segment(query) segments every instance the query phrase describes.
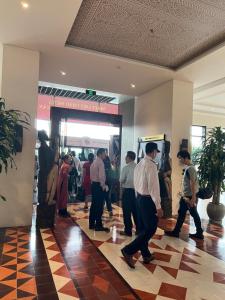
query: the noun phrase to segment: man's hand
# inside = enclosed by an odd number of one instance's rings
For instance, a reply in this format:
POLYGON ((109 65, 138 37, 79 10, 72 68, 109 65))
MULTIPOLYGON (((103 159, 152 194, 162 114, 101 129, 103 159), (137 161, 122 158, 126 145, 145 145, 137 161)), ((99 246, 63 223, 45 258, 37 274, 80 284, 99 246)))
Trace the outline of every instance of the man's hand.
POLYGON ((106 184, 103 190, 103 191, 108 192, 109 190, 108 184, 107 186, 106 184))
POLYGON ((191 208, 192 207, 196 206, 196 198, 191 198, 190 203, 191 208))
POLYGON ((160 209, 157 209, 157 214, 158 218, 162 218, 163 216, 163 211, 160 207, 160 209))

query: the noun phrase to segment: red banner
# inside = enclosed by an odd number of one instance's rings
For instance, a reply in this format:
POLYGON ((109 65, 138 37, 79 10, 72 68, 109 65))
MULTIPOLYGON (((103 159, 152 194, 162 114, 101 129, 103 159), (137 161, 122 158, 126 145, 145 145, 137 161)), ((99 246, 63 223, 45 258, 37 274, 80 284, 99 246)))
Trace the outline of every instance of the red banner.
POLYGON ((42 95, 38 95, 38 102, 37 119, 44 120, 50 120, 50 107, 52 106, 65 108, 81 110, 88 111, 105 113, 112 114, 118 114, 118 105, 105 103, 100 103, 89 101, 76 99, 59 97, 48 96, 42 95))

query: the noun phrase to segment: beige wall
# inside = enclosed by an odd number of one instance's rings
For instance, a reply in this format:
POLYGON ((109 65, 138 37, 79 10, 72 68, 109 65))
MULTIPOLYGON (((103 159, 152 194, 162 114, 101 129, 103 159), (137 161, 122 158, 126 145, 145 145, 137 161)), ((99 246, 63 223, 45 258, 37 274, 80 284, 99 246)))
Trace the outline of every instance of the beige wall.
POLYGON ((220 116, 215 114, 207 114, 196 112, 194 112, 193 115, 193 125, 208 126, 206 127, 212 128, 216 126, 220 126, 224 128, 225 128, 225 118, 224 116, 220 116))
POLYGON ((182 170, 178 163, 176 156, 179 149, 180 142, 183 138, 190 140, 190 134, 192 122, 193 84, 192 83, 177 81, 169 81, 141 96, 136 98, 135 103, 135 107, 134 122, 135 126, 134 133, 134 144, 136 148, 138 137, 161 134, 166 134, 166 138, 171 142, 171 150, 170 154, 173 164, 173 172, 172 176, 173 184, 173 211, 176 212, 178 204, 178 199, 177 194, 180 189, 181 181, 181 176, 182 170))
POLYGON ((137 146, 138 137, 145 136, 154 135, 158 134, 165 133, 169 141, 171 138, 171 131, 172 121, 171 117, 172 111, 172 99, 173 83, 174 82, 170 81, 166 83, 135 99, 135 104, 134 123, 135 127, 134 136, 134 142, 136 150, 137 146))
POLYGON ((1 97, 1 93, 2 79, 2 71, 3 57, 3 46, 0 42, 0 95, 1 97))
POLYGON ((192 121, 193 107, 193 85, 192 83, 174 80, 173 83, 173 97, 172 120, 172 130, 171 147, 172 169, 173 205, 173 212, 176 213, 177 211, 179 201, 178 192, 180 191, 182 178, 182 169, 177 158, 177 153, 179 149, 182 139, 188 139, 189 143, 189 151, 191 150, 191 146, 190 142, 192 121))
POLYGON ((32 197, 34 170, 34 153, 36 134, 34 126, 36 114, 37 104, 39 69, 39 54, 40 53, 20 48, 11 46, 3 46, 3 57, 1 65, 2 71, 1 96, 6 99, 7 109, 17 109, 28 112, 31 117, 31 127, 29 131, 24 131, 23 148, 22 153, 18 153, 15 158, 18 169, 9 169, 8 174, 1 174, 0 181, 0 191, 7 197, 7 202, 0 202, 0 227, 11 226, 17 226, 30 225, 32 218, 32 197))

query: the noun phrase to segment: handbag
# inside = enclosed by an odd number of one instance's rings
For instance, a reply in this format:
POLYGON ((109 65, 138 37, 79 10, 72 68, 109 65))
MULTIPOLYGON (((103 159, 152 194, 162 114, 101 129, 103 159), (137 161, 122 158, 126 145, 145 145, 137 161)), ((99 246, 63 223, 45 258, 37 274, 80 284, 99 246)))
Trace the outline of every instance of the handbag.
POLYGON ((197 194, 196 195, 198 198, 203 199, 210 199, 213 195, 213 190, 209 187, 205 187, 207 188, 199 188, 199 190, 197 194))
MULTIPOLYGON (((206 199, 210 199, 213 195, 213 191, 210 187, 202 188, 200 187, 198 192, 196 194, 197 197, 204 200, 206 199)), ((186 174, 187 176, 190 181, 190 175, 187 169, 186 174)))

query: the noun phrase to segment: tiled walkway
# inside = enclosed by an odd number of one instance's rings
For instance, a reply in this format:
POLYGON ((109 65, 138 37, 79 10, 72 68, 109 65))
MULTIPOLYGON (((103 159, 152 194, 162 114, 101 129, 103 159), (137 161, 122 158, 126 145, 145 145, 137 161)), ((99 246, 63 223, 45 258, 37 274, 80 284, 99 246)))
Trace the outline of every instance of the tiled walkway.
MULTIPOLYGON (((196 241, 187 238, 186 232, 190 231, 194 232, 194 228, 186 224, 184 227, 183 239, 170 238, 163 235, 163 230, 159 227, 149 246, 152 252, 154 252, 156 259, 148 265, 143 265, 140 253, 136 257, 136 270, 130 269, 123 260, 120 250, 123 246, 130 242, 131 238, 118 235, 118 229, 123 228, 122 218, 122 213, 120 207, 114 207, 114 218, 109 219, 105 213, 105 224, 111 228, 111 232, 107 234, 92 231, 88 229, 88 214, 82 210, 82 205, 73 205, 69 208, 75 220, 80 226, 91 240, 98 246, 98 248, 108 260, 132 288, 141 299, 175 299, 179 300, 216 299, 220 300, 225 299, 225 262, 207 253, 215 254, 215 247, 219 258, 220 250, 224 250, 224 240, 220 239, 209 233, 205 233, 205 241, 196 241), (220 249, 220 243, 222 244, 220 249)), ((160 222, 160 227, 167 228, 172 227, 176 220, 172 220, 160 222)))
POLYGON ((29 228, 11 228, 4 230, 0 230, 0 299, 5 300, 24 299, 53 300, 57 299, 68 300, 82 299, 80 300, 109 299, 138 299, 130 288, 97 250, 95 246, 71 219, 62 219, 58 218, 56 221, 56 226, 53 231, 49 229, 46 230, 36 231, 35 227, 29 228))
POLYGON ((114 217, 110 219, 105 212, 104 220, 111 229, 110 233, 93 232, 88 229, 88 212, 84 212, 81 204, 70 205, 70 210, 73 215, 73 220, 57 218, 55 230, 36 230, 35 226, 28 228, 9 228, 0 230, 0 299, 43 299, 47 300, 64 299, 88 299, 92 300, 97 299, 109 300, 124 299, 150 299, 164 300, 168 299, 189 300, 205 299, 210 300, 225 300, 225 242, 223 238, 223 229, 216 226, 204 227, 209 230, 204 241, 195 241, 187 238, 186 233, 193 227, 185 224, 182 239, 176 239, 163 236, 162 228, 173 226, 175 220, 161 221, 160 226, 150 245, 151 251, 155 252, 156 260, 148 265, 143 265, 140 255, 136 255, 136 270, 130 270, 122 259, 120 250, 123 245, 129 242, 130 238, 124 238, 117 233, 123 228, 122 219, 122 213, 120 207, 114 206, 114 217))

